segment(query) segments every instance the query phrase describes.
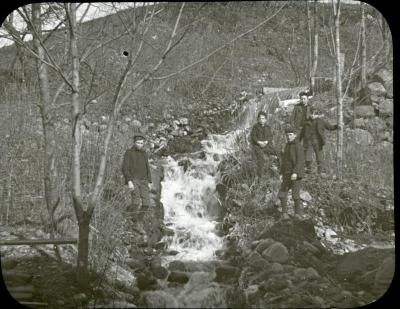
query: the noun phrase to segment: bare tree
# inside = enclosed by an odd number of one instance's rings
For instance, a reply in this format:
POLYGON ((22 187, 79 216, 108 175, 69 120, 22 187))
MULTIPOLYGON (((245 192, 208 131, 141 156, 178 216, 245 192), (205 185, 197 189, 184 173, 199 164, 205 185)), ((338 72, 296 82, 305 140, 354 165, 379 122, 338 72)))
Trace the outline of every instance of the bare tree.
POLYGON ((341 180, 343 175, 343 123, 343 108, 342 85, 342 71, 340 45, 340 12, 341 4, 340 0, 332 1, 333 12, 334 18, 335 40, 335 63, 336 71, 335 69, 336 88, 337 110, 337 121, 338 125, 337 138, 337 146, 336 169, 336 173, 339 180, 341 180))
POLYGON ((319 28, 318 11, 317 0, 314 1, 313 20, 313 32, 314 36, 313 45, 313 59, 311 71, 311 82, 312 80, 311 89, 315 90, 314 89, 315 85, 315 77, 317 69, 318 61, 318 54, 319 46, 318 42, 319 34, 319 28))
POLYGON ((361 89, 365 89, 367 82, 367 62, 366 43, 366 39, 365 18, 365 6, 363 2, 360 2, 361 16, 361 89))

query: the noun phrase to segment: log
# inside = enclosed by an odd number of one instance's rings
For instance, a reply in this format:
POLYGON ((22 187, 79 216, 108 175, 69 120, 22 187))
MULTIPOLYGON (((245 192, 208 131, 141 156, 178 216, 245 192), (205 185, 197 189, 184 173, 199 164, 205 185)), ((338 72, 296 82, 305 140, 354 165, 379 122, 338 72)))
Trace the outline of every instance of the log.
POLYGON ((17 292, 26 293, 34 293, 35 291, 35 287, 32 285, 23 285, 19 286, 15 286, 9 287, 7 288, 10 293, 19 293, 17 292))
POLYGON ((32 245, 53 244, 77 244, 77 239, 71 238, 66 238, 64 239, 26 239, 6 240, 0 240, 0 246, 5 245, 32 245))

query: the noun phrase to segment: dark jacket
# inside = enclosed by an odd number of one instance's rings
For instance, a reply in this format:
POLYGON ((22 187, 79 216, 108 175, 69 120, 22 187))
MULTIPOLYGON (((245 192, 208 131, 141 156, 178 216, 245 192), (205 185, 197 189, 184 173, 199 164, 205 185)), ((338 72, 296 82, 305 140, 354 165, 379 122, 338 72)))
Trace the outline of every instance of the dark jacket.
POLYGON ((309 105, 305 106, 305 105, 301 103, 297 103, 294 107, 291 117, 291 122, 292 126, 298 130, 299 130, 303 127, 305 123, 310 117, 310 107, 309 105))
POLYGON ((144 150, 139 150, 134 146, 126 151, 123 159, 122 170, 125 180, 125 185, 129 181, 134 179, 141 180, 146 180, 150 183, 152 182, 151 178, 151 174, 148 161, 148 156, 144 150))
POLYGON ((266 123, 263 127, 260 123, 256 123, 252 128, 250 135, 250 141, 253 146, 253 147, 257 147, 261 149, 261 147, 257 142, 260 141, 268 141, 268 145, 263 148, 262 149, 263 149, 267 150, 265 151, 271 154, 275 154, 276 152, 272 145, 272 141, 273 137, 272 132, 270 126, 266 125, 266 123))
POLYGON ((286 144, 283 152, 281 158, 281 171, 280 169, 281 174, 291 174, 296 173, 299 179, 304 178, 304 150, 301 144, 296 140, 286 144))
POLYGON ((327 122, 323 119, 319 118, 311 120, 310 120, 306 122, 306 123, 303 127, 298 137, 298 140, 311 141, 316 137, 319 145, 321 149, 325 145, 326 141, 325 136, 325 129, 331 130, 335 130, 339 127, 336 124, 332 125, 327 122))

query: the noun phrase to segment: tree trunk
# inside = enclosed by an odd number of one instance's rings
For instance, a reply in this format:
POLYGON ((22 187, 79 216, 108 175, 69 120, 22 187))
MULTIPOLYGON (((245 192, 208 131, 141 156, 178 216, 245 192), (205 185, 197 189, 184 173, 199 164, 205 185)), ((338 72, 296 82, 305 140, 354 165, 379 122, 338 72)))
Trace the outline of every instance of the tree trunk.
POLYGON ((311 88, 312 92, 314 92, 314 81, 312 77, 312 69, 311 71, 312 63, 312 49, 313 51, 312 44, 312 39, 311 20, 311 15, 308 1, 306 1, 307 11, 307 16, 308 36, 308 78, 311 88))
POLYGON ((335 40, 336 62, 336 86, 337 108, 337 120, 338 124, 337 137, 337 147, 336 170, 337 176, 340 181, 342 179, 343 157, 343 111, 342 84, 342 67, 341 63, 340 42, 340 0, 337 0, 336 5, 334 3, 334 16, 335 40))
MULTIPOLYGON (((56 225, 54 217, 55 210, 59 202, 59 198, 56 193, 57 187, 57 170, 55 160, 55 151, 56 147, 55 136, 55 130, 54 123, 48 110, 48 108, 51 103, 49 82, 47 68, 43 61, 45 60, 45 53, 40 43, 40 37, 42 32, 41 9, 40 4, 32 4, 32 21, 35 28, 35 32, 33 32, 33 40, 34 48, 38 56, 36 60, 40 93, 40 110, 44 139, 44 191, 46 204, 50 220, 51 228, 51 238, 54 238, 54 234, 56 233, 56 225)), ((56 254, 59 260, 61 259, 59 248, 55 246, 56 250, 56 254)))
POLYGON ((79 231, 78 240, 78 247, 77 270, 77 279, 78 283, 81 288, 86 289, 89 285, 88 277, 88 273, 89 241, 89 234, 90 230, 89 226, 90 222, 90 218, 86 212, 83 212, 81 216, 78 220, 78 227, 79 231))
POLYGON ((313 91, 314 93, 315 81, 315 77, 317 69, 318 59, 318 51, 319 47, 318 43, 319 35, 319 26, 318 15, 317 0, 315 0, 314 3, 314 13, 313 11, 314 25, 313 29, 314 33, 313 52, 313 61, 311 74, 312 86, 313 91))
POLYGON ((365 18, 365 10, 363 2, 360 2, 361 10, 361 89, 365 89, 366 88, 367 80, 367 67, 366 69, 367 64, 366 45, 366 39, 365 18))

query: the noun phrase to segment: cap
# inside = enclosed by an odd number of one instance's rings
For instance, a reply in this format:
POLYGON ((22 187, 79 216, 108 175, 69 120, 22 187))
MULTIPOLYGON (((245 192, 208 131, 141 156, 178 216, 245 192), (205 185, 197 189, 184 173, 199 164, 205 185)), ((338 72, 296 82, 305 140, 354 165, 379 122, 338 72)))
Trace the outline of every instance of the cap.
POLYGON ((133 135, 133 139, 134 141, 139 140, 144 140, 146 139, 144 135, 140 133, 136 133, 133 135))
POLYGON ((297 131, 294 127, 290 126, 286 126, 285 129, 285 133, 297 133, 297 131))

